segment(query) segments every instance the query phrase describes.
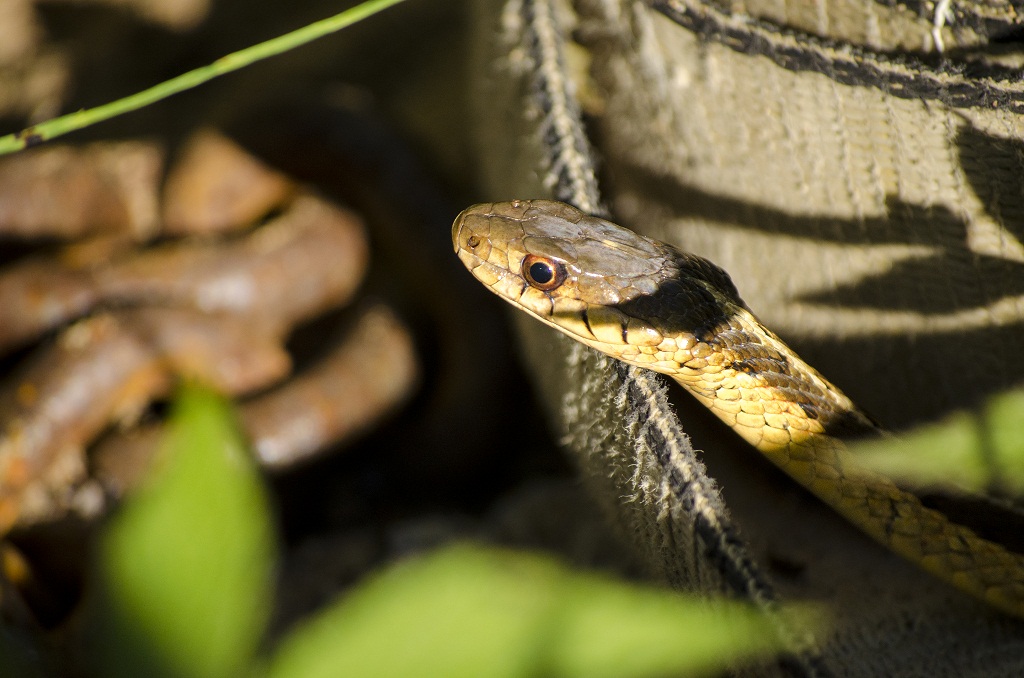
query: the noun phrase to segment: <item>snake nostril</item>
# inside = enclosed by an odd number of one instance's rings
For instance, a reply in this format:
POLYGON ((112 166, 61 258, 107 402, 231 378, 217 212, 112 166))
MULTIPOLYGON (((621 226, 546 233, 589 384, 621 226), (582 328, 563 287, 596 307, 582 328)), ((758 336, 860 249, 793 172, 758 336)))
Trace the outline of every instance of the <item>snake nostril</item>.
POLYGON ((480 242, 480 238, 475 235, 471 235, 466 242, 467 246, 471 249, 474 249, 479 246, 480 242))

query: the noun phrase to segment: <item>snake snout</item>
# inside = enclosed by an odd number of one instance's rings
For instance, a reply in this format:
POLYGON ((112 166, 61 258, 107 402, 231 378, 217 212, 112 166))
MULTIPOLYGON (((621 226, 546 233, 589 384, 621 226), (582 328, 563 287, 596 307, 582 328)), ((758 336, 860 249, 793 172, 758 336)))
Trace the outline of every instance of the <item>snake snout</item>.
POLYGON ((457 217, 453 223, 452 228, 452 241, 454 250, 457 254, 461 248, 461 234, 464 224, 466 211, 462 211, 457 217))
POLYGON ((455 220, 452 227, 452 236, 453 246, 456 253, 465 250, 475 252, 485 239, 480 232, 480 218, 488 216, 493 208, 493 204, 477 204, 462 211, 455 220), (477 227, 473 226, 475 220, 477 227))

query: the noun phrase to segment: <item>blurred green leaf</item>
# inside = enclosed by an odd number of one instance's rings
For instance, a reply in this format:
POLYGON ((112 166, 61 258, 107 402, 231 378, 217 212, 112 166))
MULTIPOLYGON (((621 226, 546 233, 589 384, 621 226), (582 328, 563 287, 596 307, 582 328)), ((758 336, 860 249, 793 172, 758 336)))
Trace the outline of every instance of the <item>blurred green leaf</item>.
POLYGON ((991 453, 992 462, 999 472, 999 480, 1003 488, 1019 496, 1024 496, 1024 417, 1024 391, 1019 390, 1002 394, 990 400, 984 410, 985 438, 982 445, 988 446, 991 453))
MULTIPOLYGON (((595 577, 578 577, 572 580, 573 588, 564 590, 557 643, 552 644, 551 670, 544 672, 560 676, 600 678, 718 674, 737 660, 759 656, 769 656, 783 649, 770 622, 752 606, 726 600, 708 601, 679 595, 651 587, 642 587, 595 577)), ((808 628, 823 625, 824 617, 810 613, 810 608, 796 608, 787 612, 794 626, 808 628)))
POLYGON ((995 484, 1003 490, 1016 495, 1024 495, 1024 437, 1021 424, 1024 420, 1024 391, 1010 391, 992 398, 976 411, 955 413, 938 423, 922 426, 897 437, 859 442, 851 447, 851 453, 857 463, 882 474, 917 486, 946 485, 973 492, 984 492, 995 484))
POLYGON ((273 547, 272 527, 263 488, 237 431, 227 402, 210 391, 188 386, 175 400, 168 439, 152 482, 126 504, 107 530, 101 545, 100 580, 105 597, 99 607, 99 656, 101 675, 220 677, 238 675, 249 663, 268 615, 273 547))
POLYGON ((399 565, 376 577, 286 639, 270 666, 271 678, 313 678, 333 676, 503 677, 528 676, 638 676, 691 675, 718 671, 737 659, 767 654, 780 649, 770 623, 755 610, 735 602, 710 604, 660 589, 644 588, 593 575, 581 575, 540 556, 461 546, 399 565))

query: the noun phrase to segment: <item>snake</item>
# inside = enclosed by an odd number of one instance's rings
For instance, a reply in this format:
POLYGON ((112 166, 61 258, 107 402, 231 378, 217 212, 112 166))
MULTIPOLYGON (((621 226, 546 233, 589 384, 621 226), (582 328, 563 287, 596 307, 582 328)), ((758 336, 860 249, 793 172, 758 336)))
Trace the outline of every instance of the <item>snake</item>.
POLYGON ((664 374, 675 381, 764 456, 871 538, 934 576, 1004 612, 1024 618, 1024 557, 952 520, 888 478, 858 465, 847 444, 860 438, 890 435, 843 393, 763 325, 742 300, 728 273, 708 260, 561 203, 547 200, 517 200, 473 205, 459 214, 451 228, 455 253, 477 280, 513 306, 580 342, 624 362, 664 374))

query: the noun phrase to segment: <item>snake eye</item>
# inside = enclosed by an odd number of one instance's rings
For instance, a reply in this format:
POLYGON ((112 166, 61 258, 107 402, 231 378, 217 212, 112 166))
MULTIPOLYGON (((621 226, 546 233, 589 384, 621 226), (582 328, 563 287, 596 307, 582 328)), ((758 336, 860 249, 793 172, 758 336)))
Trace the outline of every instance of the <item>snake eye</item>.
POLYGON ((560 262, 550 259, 529 254, 524 260, 522 266, 522 275, 530 285, 542 291, 550 291, 563 283, 566 275, 564 266, 560 262))

